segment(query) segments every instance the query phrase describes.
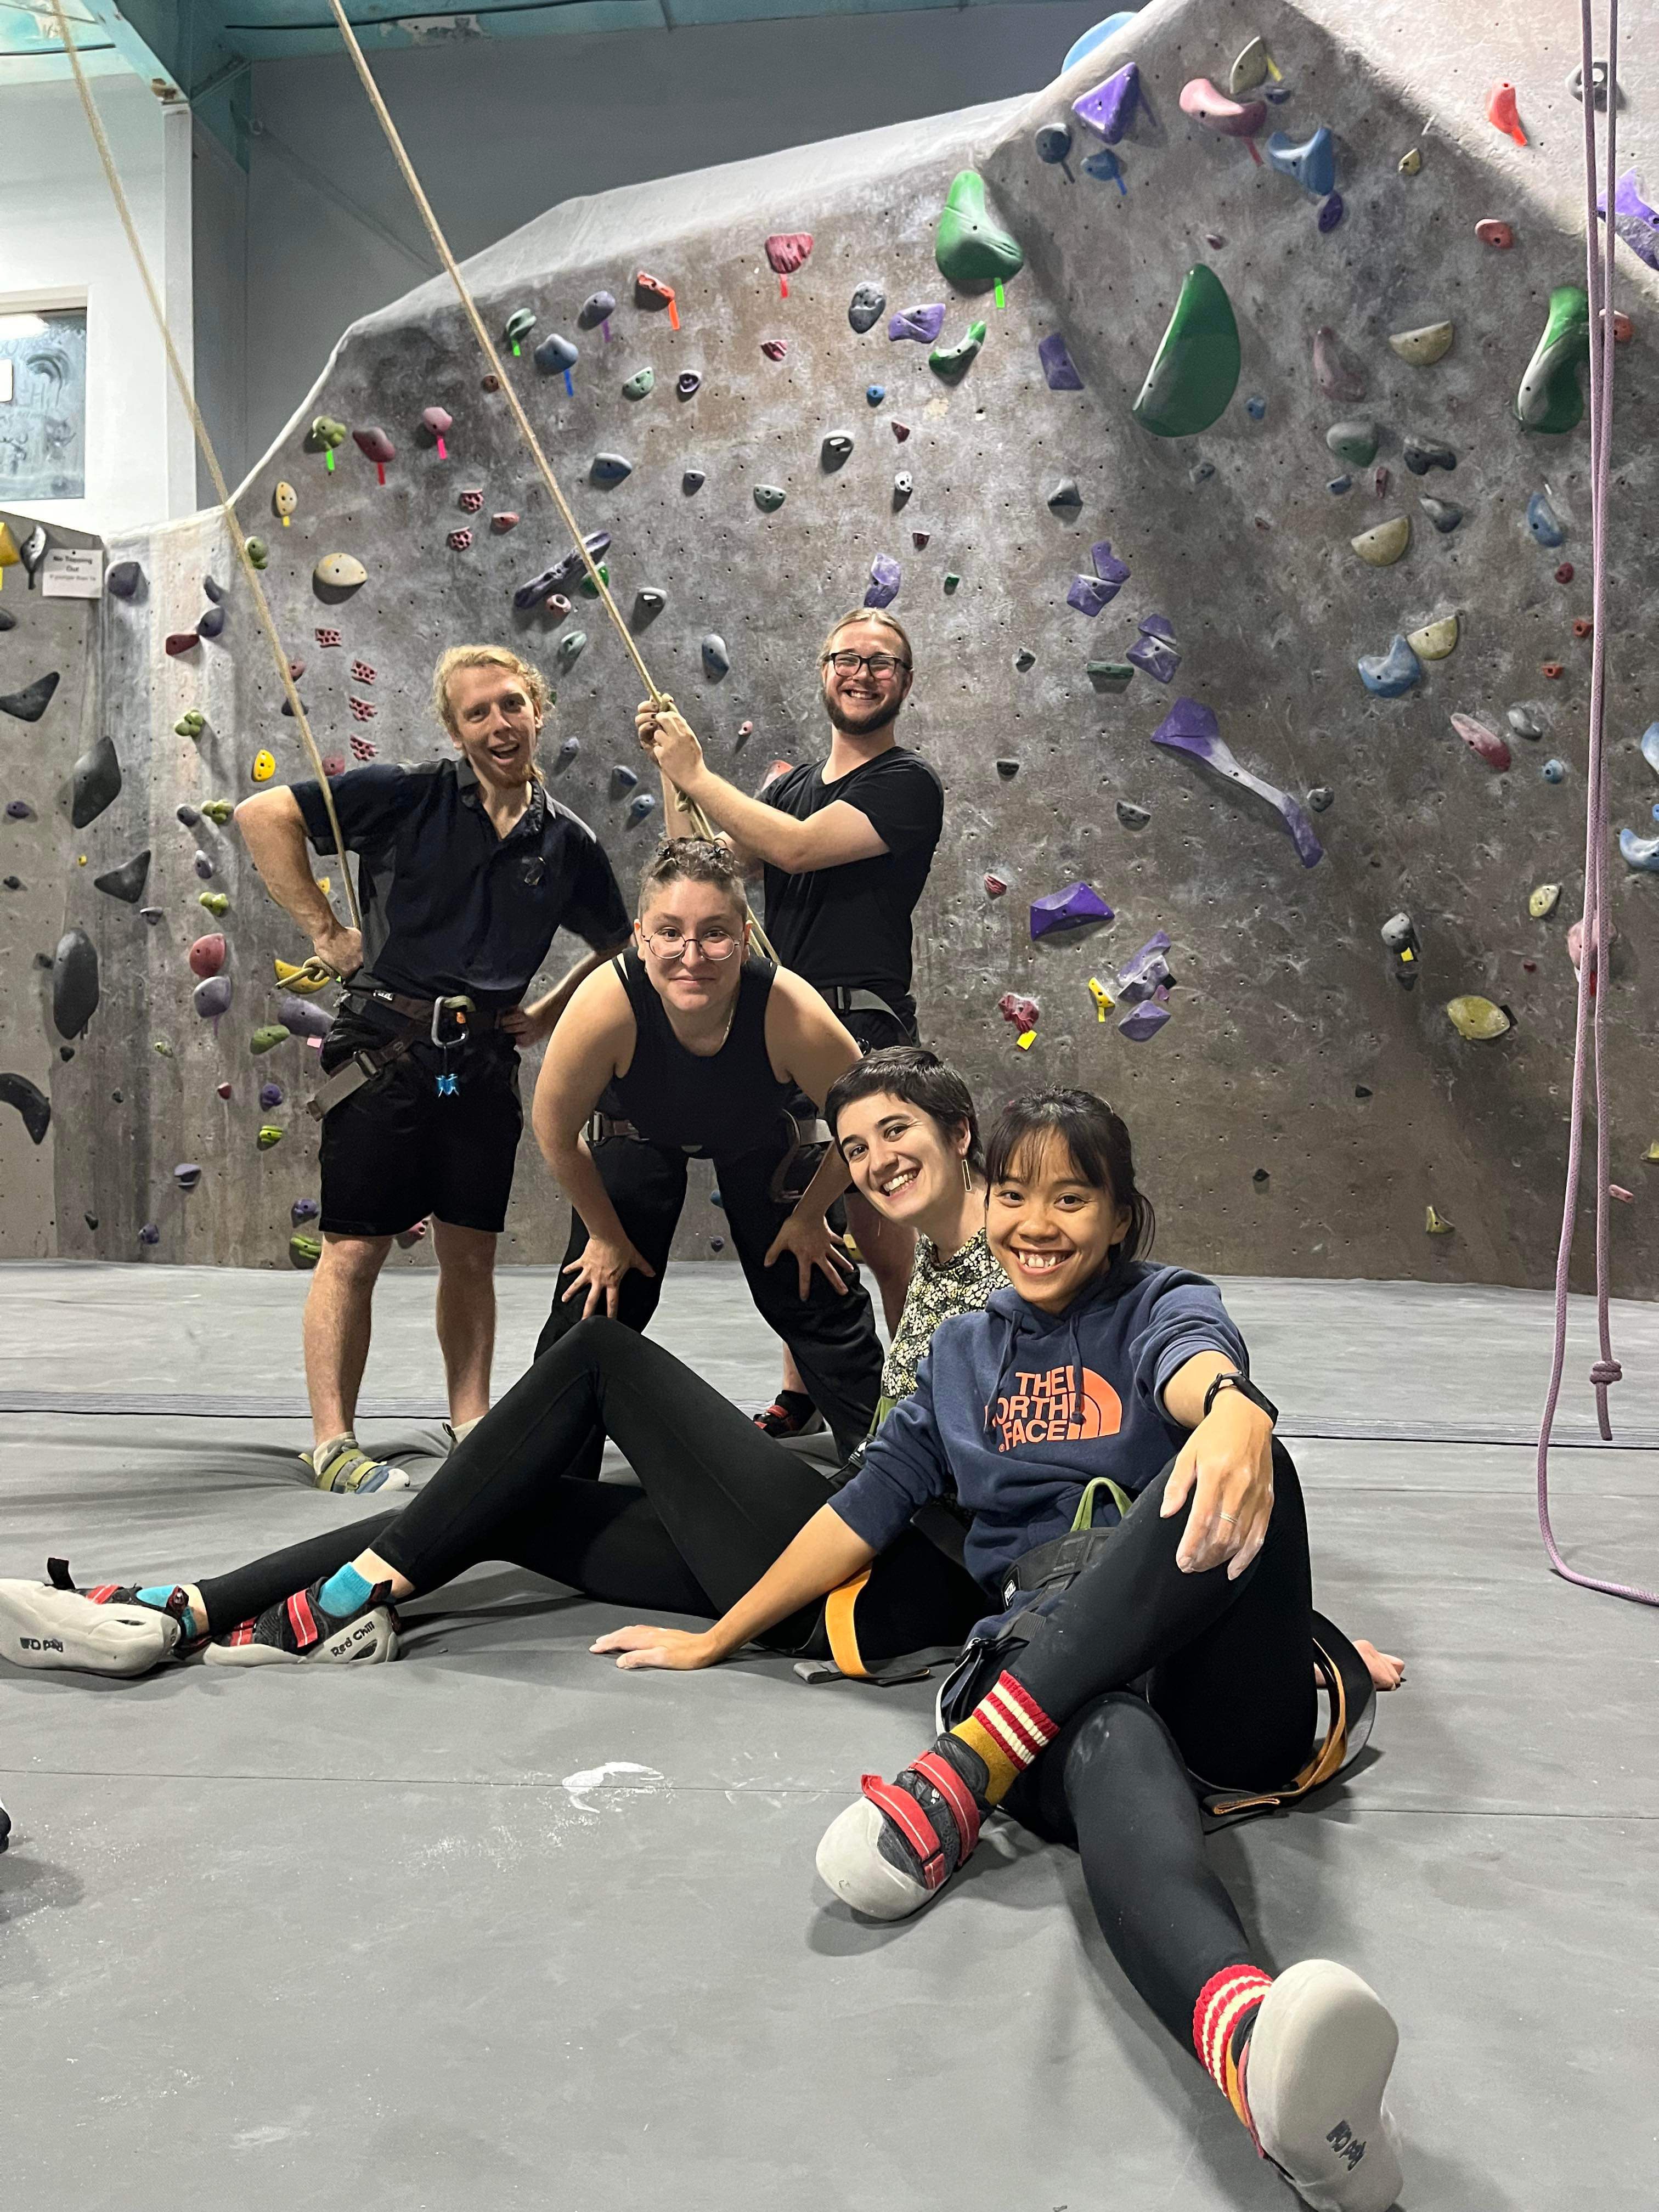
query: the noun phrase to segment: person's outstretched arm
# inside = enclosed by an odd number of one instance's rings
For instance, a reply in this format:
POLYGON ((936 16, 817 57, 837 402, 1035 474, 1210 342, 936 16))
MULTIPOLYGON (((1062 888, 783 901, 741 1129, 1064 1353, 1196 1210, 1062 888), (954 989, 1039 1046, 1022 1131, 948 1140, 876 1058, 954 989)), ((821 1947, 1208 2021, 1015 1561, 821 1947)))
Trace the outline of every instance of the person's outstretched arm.
POLYGON ((794 875, 886 854, 890 849, 866 813, 843 799, 834 799, 804 821, 744 793, 708 767, 695 732, 677 710, 657 710, 647 704, 640 708, 635 720, 641 742, 652 753, 664 775, 726 833, 740 861, 752 857, 794 875))

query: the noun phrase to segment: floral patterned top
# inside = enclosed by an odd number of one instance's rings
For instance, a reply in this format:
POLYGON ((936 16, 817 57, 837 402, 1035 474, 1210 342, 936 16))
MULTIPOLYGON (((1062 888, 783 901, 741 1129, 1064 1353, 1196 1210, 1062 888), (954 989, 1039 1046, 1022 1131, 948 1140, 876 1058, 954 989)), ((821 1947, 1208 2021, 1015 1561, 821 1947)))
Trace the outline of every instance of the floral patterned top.
POLYGON ((915 1261, 904 1305, 883 1369, 883 1397, 877 1413, 877 1426, 895 1404, 915 1390, 918 1368, 938 1325, 948 1317, 984 1309, 994 1291, 1006 1285, 1007 1277, 990 1253, 983 1228, 949 1260, 940 1261, 935 1246, 926 1236, 918 1235, 915 1261))

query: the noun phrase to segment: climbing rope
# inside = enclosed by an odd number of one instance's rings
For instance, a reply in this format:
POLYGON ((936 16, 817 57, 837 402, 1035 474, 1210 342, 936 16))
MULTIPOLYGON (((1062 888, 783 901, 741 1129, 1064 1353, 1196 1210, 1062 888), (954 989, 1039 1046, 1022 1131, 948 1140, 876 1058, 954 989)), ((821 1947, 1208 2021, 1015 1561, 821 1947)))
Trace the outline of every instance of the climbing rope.
MULTIPOLYGON (((588 550, 584 536, 502 362, 392 118, 341 1, 329 0, 340 33, 401 173, 458 295, 477 340, 544 483, 579 552, 589 581, 626 649, 654 707, 672 708, 672 698, 656 687, 635 639, 616 603, 601 568, 588 550)), ((699 836, 713 840, 717 833, 699 805, 679 793, 680 806, 699 836)), ((746 906, 754 939, 768 959, 776 957, 758 921, 746 906)))
POLYGON ((112 158, 99 112, 94 101, 61 0, 50 0, 57 32, 69 59, 80 100, 158 329, 174 382, 191 418, 198 445, 208 466, 237 557, 250 586, 256 610, 273 655, 288 704, 316 772, 337 854, 352 926, 362 930, 362 915, 346 857, 346 848, 323 761, 295 686, 289 663, 210 438, 179 357, 112 158))
POLYGON ((1623 1375, 1612 1347, 1609 1302, 1609 1133, 1603 1050, 1603 996, 1608 945, 1607 887, 1608 829, 1605 769, 1607 515, 1613 411, 1614 228, 1619 4, 1610 0, 1606 155, 1606 221, 1598 223, 1595 101, 1592 94, 1594 49, 1591 0, 1580 0, 1590 361, 1589 379, 1592 536, 1592 656, 1588 753, 1583 908, 1581 919, 1574 1060, 1563 1222, 1557 1254, 1553 1363, 1537 1450, 1537 1500, 1541 1535, 1553 1570, 1578 1586, 1648 1605, 1659 1605, 1659 1593, 1582 1574, 1566 1565, 1558 1547, 1551 1522, 1548 1493, 1548 1449, 1565 1369, 1570 1274, 1582 1164, 1587 1079, 1593 1064, 1595 1117, 1595 1291, 1600 1356, 1590 1370, 1601 1437, 1612 1441, 1607 1391, 1623 1375))

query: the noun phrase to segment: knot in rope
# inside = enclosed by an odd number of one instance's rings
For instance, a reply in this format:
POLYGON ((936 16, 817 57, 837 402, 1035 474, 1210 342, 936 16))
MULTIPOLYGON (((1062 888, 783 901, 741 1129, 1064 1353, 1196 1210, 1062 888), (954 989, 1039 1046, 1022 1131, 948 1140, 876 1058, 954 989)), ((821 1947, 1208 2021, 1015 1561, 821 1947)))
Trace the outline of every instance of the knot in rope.
POLYGON ((1593 1388, 1602 1389, 1622 1380, 1622 1365, 1616 1360, 1597 1361, 1591 1370, 1589 1379, 1593 1388))

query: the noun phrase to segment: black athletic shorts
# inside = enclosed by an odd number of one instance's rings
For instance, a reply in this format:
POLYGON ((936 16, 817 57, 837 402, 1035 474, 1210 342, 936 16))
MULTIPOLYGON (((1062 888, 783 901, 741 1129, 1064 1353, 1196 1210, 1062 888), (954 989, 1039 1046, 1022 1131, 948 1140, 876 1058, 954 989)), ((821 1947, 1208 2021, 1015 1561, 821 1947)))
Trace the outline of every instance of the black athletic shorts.
MULTIPOLYGON (((524 1117, 519 1087, 519 1055, 506 1034, 490 1030, 445 1054, 424 1040, 324 1116, 321 1140, 321 1231, 360 1238, 397 1235, 430 1215, 453 1225, 499 1234, 504 1224, 524 1117), (453 1096, 441 1095, 437 1080, 447 1073, 457 1079, 453 1096)), ((343 1012, 320 1049, 321 1069, 330 1073, 358 1048, 382 1044, 398 1032, 359 1013, 343 1012)))

